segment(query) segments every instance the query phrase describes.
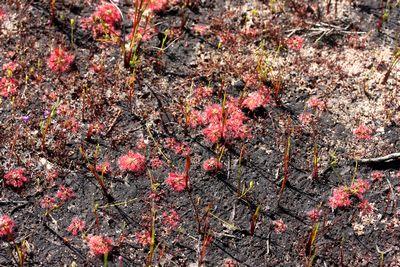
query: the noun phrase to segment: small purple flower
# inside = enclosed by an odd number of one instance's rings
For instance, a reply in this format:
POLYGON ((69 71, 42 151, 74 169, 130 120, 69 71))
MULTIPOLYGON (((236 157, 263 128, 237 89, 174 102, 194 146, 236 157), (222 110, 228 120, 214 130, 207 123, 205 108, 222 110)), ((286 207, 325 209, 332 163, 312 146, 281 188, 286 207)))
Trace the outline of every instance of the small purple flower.
POLYGON ((44 118, 47 118, 49 116, 50 112, 51 111, 45 110, 44 115, 43 114, 44 118))
POLYGON ((28 123, 30 118, 30 116, 28 115, 24 115, 26 116, 22 116, 21 119, 26 123, 28 123))

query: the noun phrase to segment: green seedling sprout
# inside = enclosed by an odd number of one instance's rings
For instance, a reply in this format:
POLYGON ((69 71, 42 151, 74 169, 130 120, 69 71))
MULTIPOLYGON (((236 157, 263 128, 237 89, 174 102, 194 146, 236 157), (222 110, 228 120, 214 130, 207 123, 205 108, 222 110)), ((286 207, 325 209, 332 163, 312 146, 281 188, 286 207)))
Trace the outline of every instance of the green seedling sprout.
POLYGON ((46 146, 46 138, 49 128, 51 124, 52 119, 56 116, 56 112, 61 103, 61 101, 59 98, 57 101, 52 107, 51 111, 48 115, 45 121, 40 122, 41 140, 41 146, 42 150, 45 150, 46 146))

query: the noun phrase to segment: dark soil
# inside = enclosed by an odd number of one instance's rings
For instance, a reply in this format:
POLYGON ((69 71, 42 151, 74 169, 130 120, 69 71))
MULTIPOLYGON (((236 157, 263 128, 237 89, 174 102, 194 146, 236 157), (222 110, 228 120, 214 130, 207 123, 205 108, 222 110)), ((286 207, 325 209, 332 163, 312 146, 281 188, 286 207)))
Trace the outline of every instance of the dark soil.
MULTIPOLYGON (((159 32, 141 46, 134 86, 128 85, 133 69, 125 68, 119 45, 95 41, 90 32, 81 29, 79 21, 93 12, 98 3, 94 1, 56 1, 56 16, 51 24, 49 1, 10 1, 0 4, 8 16, 1 25, 0 64, 16 61, 21 67, 14 75, 19 84, 18 92, 13 99, 3 97, 0 108, 0 182, 10 169, 23 166, 30 181, 23 188, 15 189, 2 183, 0 195, 0 215, 7 214, 16 221, 13 239, 0 239, 0 266, 19 266, 17 247, 23 250, 23 266, 102 266, 104 259, 90 254, 85 237, 90 234, 112 237, 114 247, 108 259, 110 266, 146 266, 150 248, 137 242, 136 233, 149 229, 152 205, 156 207, 156 247, 151 266, 224 266, 225 259, 233 259, 240 266, 400 266, 398 188, 399 160, 374 164, 356 164, 357 159, 382 156, 400 151, 398 110, 399 68, 395 67, 384 89, 385 101, 381 101, 380 85, 370 85, 367 96, 359 88, 361 76, 373 68, 378 76, 386 74, 392 56, 379 58, 376 51, 397 50, 400 15, 399 4, 391 1, 333 1, 328 15, 326 1, 189 1, 191 5, 176 4, 157 14, 152 22, 159 32), (263 83, 273 91, 278 76, 282 77, 281 94, 264 108, 242 111, 247 115, 252 137, 226 143, 222 160, 224 167, 220 173, 206 173, 202 167, 204 160, 217 155, 217 147, 206 140, 200 128, 192 129, 185 126, 185 103, 195 88, 209 85, 215 90, 209 103, 221 103, 223 93, 238 98, 257 89, 245 87, 245 73, 257 74, 256 59, 262 43, 269 60, 278 54, 271 64, 274 73, 263 83), (362 217, 357 206, 361 201, 353 196, 351 206, 333 210, 327 202, 334 188, 351 183, 353 176, 370 180, 371 186, 364 197, 376 207, 367 219, 362 217), (50 71, 46 61, 52 49, 60 45, 75 53, 74 64, 69 72, 59 75, 50 71), (129 150, 138 151, 147 157, 149 171, 138 174, 123 172, 118 167, 118 158, 129 150), (347 74, 347 66, 323 55, 340 55, 349 49, 370 59, 372 63, 353 76, 347 74), (316 95, 328 104, 313 127, 303 127, 298 117, 307 107, 307 100, 316 95), (76 197, 49 213, 40 206, 41 199, 56 193, 60 185, 71 187, 76 197), (112 171, 104 177, 110 196, 105 196, 82 153, 83 148, 90 162, 110 160, 112 171), (164 181, 170 172, 183 172, 189 157, 191 162, 189 174, 190 190, 175 192, 164 181), (52 118, 44 147, 40 125, 57 100, 71 112, 66 115, 61 112, 52 118), (163 225, 162 213, 173 208, 180 214, 180 227, 168 232, 163 225), (179 156, 164 145, 169 136, 191 147, 190 157, 179 156), (353 133, 358 124, 365 122, 376 129, 371 140, 357 140, 353 133), (82 236, 72 236, 66 229, 75 215, 86 221, 86 228, 82 236), (314 224, 306 214, 315 207, 322 210, 315 242, 308 245, 314 224), (294 34, 305 39, 303 52, 292 51, 283 44, 294 34), (366 47, 349 47, 349 32, 359 32, 358 37, 367 37, 366 47), (381 29, 376 29, 376 23, 382 15, 381 2, 392 7, 381 29), (313 146, 318 148, 318 177, 313 177, 313 146), (273 222, 281 218, 287 227, 284 233, 276 233, 273 222), (149 177, 153 177, 160 198, 154 201, 149 196, 152 190, 149 177), (88 136, 88 129, 93 122, 103 125, 101 132, 88 136), (60 173, 52 185, 46 181, 46 176, 50 169, 60 173), (376 118, 356 110, 376 106, 376 118), (372 181, 370 172, 379 170, 385 175, 381 181, 372 181), (150 161, 157 157, 165 162, 161 168, 150 168, 150 161), (192 25, 208 25, 208 31, 202 35, 194 31, 192 25), (170 31, 165 50, 160 50, 166 29, 170 31), (242 33, 247 26, 259 31, 253 36, 242 33), (137 142, 143 138, 147 143, 146 149, 137 149, 137 142), (94 62, 104 69, 97 73, 89 70, 94 62), (378 105, 392 108, 391 116, 381 110, 378 105), (75 132, 71 125, 71 117, 80 125, 75 132), (73 39, 71 35, 71 18, 76 21, 73 39), (288 139, 290 140, 289 157, 285 160, 288 139), (213 237, 209 246, 204 241, 207 236, 213 237), (27 114, 30 119, 25 123, 21 118, 27 114), (239 185, 250 190, 240 193, 239 185), (321 68, 314 71, 313 64, 321 68), (356 231, 361 224, 364 230, 356 231)), ((120 0, 121 9, 126 15, 133 6, 120 0)), ((127 20, 124 25, 128 34, 132 25, 127 20)))

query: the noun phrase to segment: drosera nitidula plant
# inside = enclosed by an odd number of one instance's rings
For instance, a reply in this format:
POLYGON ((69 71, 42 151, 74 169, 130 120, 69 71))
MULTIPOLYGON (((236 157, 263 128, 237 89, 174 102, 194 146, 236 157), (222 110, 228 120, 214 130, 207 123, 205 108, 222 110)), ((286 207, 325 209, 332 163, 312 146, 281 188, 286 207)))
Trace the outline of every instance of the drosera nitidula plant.
POLYGON ((106 236, 98 235, 89 235, 87 238, 87 243, 89 247, 90 251, 90 253, 94 256, 103 256, 104 266, 105 267, 109 266, 108 265, 108 258, 109 254, 113 248, 113 240, 110 238, 106 236))
POLYGON ((0 238, 5 238, 8 240, 13 240, 13 234, 15 226, 16 225, 13 219, 11 219, 11 217, 5 214, 1 216, 0 217, 0 238))
POLYGON ((97 8, 90 17, 81 20, 81 25, 83 29, 92 31, 92 34, 95 39, 105 42, 115 42, 121 44, 120 34, 118 30, 123 17, 121 12, 117 6, 111 1, 109 2, 104 2, 100 5, 97 8))
POLYGON ((16 168, 12 169, 5 174, 3 179, 6 186, 7 185, 16 188, 20 188, 26 184, 29 180, 25 173, 27 173, 26 172, 25 168, 19 167, 20 168, 16 168))
POLYGON ((333 210, 340 208, 350 207, 352 204, 351 196, 357 197, 356 198, 361 201, 364 200, 365 195, 368 191, 370 186, 369 181, 359 178, 357 179, 352 179, 351 185, 343 185, 333 189, 332 196, 328 198, 328 203, 329 207, 333 210))
POLYGON ((75 56, 71 53, 70 53, 63 48, 61 47, 57 47, 52 50, 52 51, 48 59, 48 67, 55 73, 59 74, 66 72, 70 70, 73 62, 74 62, 75 56))

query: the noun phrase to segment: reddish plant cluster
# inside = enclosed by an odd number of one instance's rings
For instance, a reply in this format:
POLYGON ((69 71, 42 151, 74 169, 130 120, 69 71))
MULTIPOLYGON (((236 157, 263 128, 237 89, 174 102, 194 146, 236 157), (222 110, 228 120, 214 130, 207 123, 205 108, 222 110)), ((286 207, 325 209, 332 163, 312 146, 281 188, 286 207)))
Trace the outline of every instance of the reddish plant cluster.
POLYGON ((313 122, 314 118, 313 119, 313 114, 309 112, 304 112, 302 113, 298 116, 298 118, 299 120, 303 126, 308 126, 313 122))
POLYGON ((64 202, 74 198, 75 196, 75 194, 72 188, 66 187, 63 185, 61 185, 58 190, 56 194, 56 197, 62 201, 64 202))
POLYGON ((17 92, 18 86, 17 82, 14 78, 6 77, 2 77, 0 81, 0 96, 6 98, 10 96, 15 95, 17 92))
POLYGON ((350 206, 352 203, 350 199, 351 196, 355 196, 359 199, 362 200, 364 199, 364 195, 370 187, 368 181, 362 179, 358 179, 354 181, 350 187, 345 186, 341 186, 337 188, 334 189, 333 192, 332 196, 329 198, 328 202, 329 206, 333 209, 339 208, 346 207, 350 206))
POLYGON ((98 38, 102 37, 119 35, 118 30, 118 26, 122 19, 118 9, 111 3, 105 3, 98 7, 94 13, 89 17, 81 20, 82 28, 84 29, 91 30, 94 38, 98 38))
POLYGON ((329 199, 329 206, 333 209, 339 208, 346 207, 351 205, 350 194, 347 189, 346 187, 342 186, 338 188, 334 188, 332 196, 329 199))
POLYGON ((169 173, 169 174, 165 181, 172 189, 178 192, 180 192, 186 189, 187 185, 187 178, 186 174, 182 173, 169 173))
POLYGON ((40 201, 40 206, 44 209, 49 210, 54 208, 55 206, 56 208, 56 199, 53 197, 51 197, 47 195, 43 197, 40 201))
POLYGON ((142 138, 140 139, 136 142, 136 148, 139 150, 145 150, 148 144, 148 140, 146 140, 142 138))
POLYGON ((55 185, 55 180, 58 178, 59 174, 57 170, 48 170, 46 173, 45 179, 49 186, 51 187, 55 185))
POLYGON ((142 155, 138 153, 133 153, 135 152, 129 150, 127 154, 122 156, 118 159, 118 163, 119 167, 122 171, 128 171, 136 173, 141 173, 145 170, 146 166, 146 158, 142 155))
POLYGON ((4 20, 6 16, 6 12, 1 8, 0 9, 0 23, 4 20))
POLYGON ((67 229, 67 231, 71 233, 72 235, 76 236, 78 233, 83 231, 85 227, 85 221, 81 219, 78 217, 74 217, 71 222, 67 229))
POLYGON ((23 186, 29 179, 24 175, 25 169, 23 168, 16 168, 12 170, 11 170, 4 175, 4 180, 5 184, 14 187, 19 188, 23 186))
POLYGON ((69 53, 65 50, 63 48, 57 47, 59 48, 56 48, 52 51, 48 60, 48 65, 51 70, 56 73, 62 73, 67 71, 70 70, 70 69, 75 57, 73 54, 69 53))
POLYGON ((322 100, 315 96, 313 97, 311 97, 307 103, 308 107, 314 110, 324 111, 326 109, 326 105, 325 101, 322 100))
POLYGON ((272 221, 273 226, 274 228, 274 232, 280 234, 284 233, 286 231, 287 227, 283 220, 281 219, 277 220, 272 221))
POLYGON ((231 99, 226 104, 224 108, 218 104, 213 104, 206 106, 203 112, 192 111, 191 117, 192 121, 192 126, 196 127, 200 125, 204 125, 203 133, 206 139, 207 140, 212 143, 216 143, 222 140, 229 142, 235 139, 245 139, 251 137, 250 131, 249 127, 244 123, 248 119, 239 107, 238 99, 231 99))
POLYGON ((364 124, 360 124, 353 132, 357 139, 362 140, 370 140, 372 137, 373 130, 365 125, 364 124))
POLYGON ((253 111, 258 108, 263 107, 265 107, 270 101, 270 94, 269 90, 265 87, 263 86, 258 91, 250 93, 242 102, 242 106, 249 109, 249 110, 253 111))
POLYGON ((222 163, 216 158, 212 157, 203 162, 203 169, 207 172, 216 172, 222 169, 223 167, 222 163))
POLYGON ((89 235, 87 239, 88 244, 91 254, 97 256, 104 255, 108 255, 110 251, 111 251, 113 247, 113 243, 112 239, 104 236, 94 235, 89 235))
POLYGON ((318 221, 320 217, 322 214, 322 210, 318 209, 313 209, 307 212, 307 214, 308 218, 312 221, 314 222, 318 221))
POLYGON ((88 130, 86 135, 87 137, 87 139, 89 139, 94 135, 101 134, 104 129, 104 125, 98 122, 93 123, 89 124, 88 130))
POLYGON ((231 258, 227 258, 225 259, 224 259, 223 263, 223 267, 236 267, 238 266, 238 262, 235 260, 231 258))
POLYGON ((5 72, 8 77, 11 77, 13 74, 20 66, 17 62, 13 61, 7 63, 2 66, 2 70, 5 72))
POLYGON ((362 49, 366 48, 367 44, 366 46, 367 41, 367 37, 361 37, 360 35, 356 34, 350 34, 348 37, 348 45, 356 49, 362 49))
POLYGON ((300 51, 303 46, 304 43, 304 39, 302 37, 298 36, 293 36, 286 40, 286 45, 291 49, 295 51, 300 51))
POLYGON ((369 190, 370 186, 369 182, 367 180, 361 179, 356 179, 352 184, 349 189, 350 193, 355 196, 359 198, 359 199, 363 199, 364 198, 364 194, 369 190))
POLYGON ((0 237, 9 236, 13 233, 13 230, 15 226, 15 222, 7 215, 2 215, 0 218, 0 237))
POLYGON ((107 174, 111 172, 111 165, 109 161, 105 161, 97 165, 96 166, 96 171, 101 173, 103 174, 107 174))
POLYGON ((158 157, 156 158, 151 159, 150 164, 153 169, 157 169, 163 166, 164 164, 164 162, 160 159, 158 157))
POLYGON ((191 150, 189 146, 185 143, 177 141, 175 138, 166 138, 165 141, 165 146, 176 154, 181 156, 184 157, 189 156, 191 152, 191 150))
POLYGON ((147 230, 143 230, 139 232, 134 233, 136 234, 135 235, 136 242, 144 247, 148 246, 151 242, 151 232, 147 230))
POLYGON ((50 210, 62 205, 68 201, 74 198, 75 198, 75 194, 72 188, 66 187, 64 185, 60 185, 55 195, 55 197, 51 197, 47 195, 44 196, 40 201, 40 205, 43 209, 50 210), (57 199, 61 200, 60 201, 58 205, 57 204, 57 199))
POLYGON ((176 210, 172 209, 168 212, 164 211, 162 214, 162 223, 166 226, 168 230, 172 230, 178 227, 180 222, 180 217, 176 210))
POLYGON ((208 86, 199 86, 195 91, 194 97, 197 102, 198 100, 198 102, 202 100, 210 98, 213 94, 213 88, 208 86))

